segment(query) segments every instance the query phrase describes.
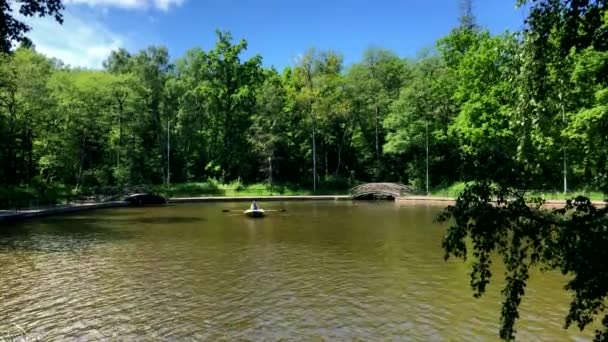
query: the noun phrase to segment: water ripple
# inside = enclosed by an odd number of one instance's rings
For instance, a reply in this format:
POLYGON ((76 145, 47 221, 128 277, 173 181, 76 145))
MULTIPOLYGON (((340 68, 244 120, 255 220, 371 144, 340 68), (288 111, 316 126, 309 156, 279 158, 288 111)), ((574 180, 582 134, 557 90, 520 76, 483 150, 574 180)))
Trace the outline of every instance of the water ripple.
MULTIPOLYGON (((275 204, 289 210, 259 221, 223 213, 219 204, 189 205, 114 211, 28 222, 12 233, 0 236, 0 337, 24 337, 45 340, 98 340, 163 341, 170 340, 251 341, 319 340, 478 341, 497 340, 500 280, 481 300, 474 300, 468 287, 467 266, 460 262, 443 262, 440 244, 443 228, 431 223, 436 210, 395 209, 391 204, 364 204, 307 202, 275 204)), ((589 339, 590 335, 561 329, 568 302, 561 288, 563 280, 560 275, 535 275, 522 309, 522 320, 517 327, 520 340, 547 341, 589 339)))

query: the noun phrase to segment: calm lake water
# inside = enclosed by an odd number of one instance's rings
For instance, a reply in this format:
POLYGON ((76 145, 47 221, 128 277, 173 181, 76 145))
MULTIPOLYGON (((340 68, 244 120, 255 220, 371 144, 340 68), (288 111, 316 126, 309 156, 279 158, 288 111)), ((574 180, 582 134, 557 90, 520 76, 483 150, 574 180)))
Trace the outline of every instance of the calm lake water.
MULTIPOLYGON (((446 227, 432 223, 440 208, 435 206, 400 206, 391 202, 310 202, 260 203, 266 209, 286 209, 286 212, 274 212, 262 219, 250 219, 237 212, 225 213, 221 209, 243 209, 248 203, 179 204, 162 207, 102 210, 26 222, 0 229, 0 339, 21 336, 51 340, 77 339, 94 340, 302 340, 497 341, 500 304, 500 279, 496 279, 483 299, 474 299, 468 285, 467 265, 459 260, 444 261, 441 240, 446 227)), ((590 340, 592 332, 579 333, 575 326, 566 332, 562 327, 570 297, 562 290, 565 279, 561 275, 534 273, 523 304, 517 338, 521 341, 555 341, 590 340)))

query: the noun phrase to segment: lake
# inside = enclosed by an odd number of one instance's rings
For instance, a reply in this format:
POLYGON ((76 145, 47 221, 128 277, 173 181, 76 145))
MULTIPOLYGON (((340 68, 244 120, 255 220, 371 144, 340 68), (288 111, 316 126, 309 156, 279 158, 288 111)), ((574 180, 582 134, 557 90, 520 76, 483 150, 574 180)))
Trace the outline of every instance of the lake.
MULTIPOLYGON (((468 265, 460 260, 444 261, 441 240, 446 227, 432 222, 442 207, 421 205, 401 205, 390 202, 312 201, 259 203, 262 208, 287 210, 283 212, 271 212, 263 219, 251 219, 237 212, 222 212, 223 209, 244 209, 249 203, 205 203, 170 205, 162 207, 108 209, 28 221, 0 228, 0 340, 20 337, 45 340, 69 339, 172 340, 387 340, 420 341, 498 341, 501 273, 500 265, 493 270, 497 277, 484 297, 475 300, 469 287, 468 265)), ((591 340, 592 330, 580 333, 575 326, 566 331, 562 328, 570 298, 563 288, 566 279, 559 274, 534 272, 521 309, 517 337, 519 341, 548 341, 591 340)))

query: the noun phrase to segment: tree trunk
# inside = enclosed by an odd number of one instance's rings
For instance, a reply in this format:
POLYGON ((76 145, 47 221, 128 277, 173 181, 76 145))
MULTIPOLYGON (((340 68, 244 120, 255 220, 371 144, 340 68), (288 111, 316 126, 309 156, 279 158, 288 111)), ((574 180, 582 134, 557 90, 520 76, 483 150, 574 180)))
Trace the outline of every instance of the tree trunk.
POLYGON ((377 104, 376 103, 375 110, 375 142, 376 158, 376 162, 378 165, 379 157, 379 127, 378 129, 379 121, 379 108, 377 104))
POLYGON ((170 183, 170 121, 168 118, 167 123, 167 185, 171 184, 170 183))
POLYGON ((335 177, 338 177, 341 164, 341 152, 346 143, 348 128, 348 126, 344 125, 346 126, 343 131, 342 138, 337 150, 337 164, 335 173, 335 177))
POLYGON ((337 164, 335 173, 335 177, 337 178, 339 174, 339 171, 341 163, 341 151, 342 147, 341 146, 338 148, 337 155, 337 164))
POLYGON ((429 146, 428 127, 428 118, 426 121, 426 168, 426 194, 428 197, 429 193, 429 146))
POLYGON ((30 126, 28 122, 28 128, 27 132, 28 138, 28 160, 26 170, 26 178, 28 182, 31 180, 31 169, 33 165, 33 135, 31 126, 30 126))
POLYGON ((83 168, 84 159, 85 153, 84 149, 85 145, 85 138, 83 134, 81 148, 80 153, 80 157, 79 168, 77 176, 77 181, 76 186, 77 190, 81 184, 81 180, 83 168))
POLYGON ((273 182, 272 177, 273 173, 272 164, 272 157, 270 156, 268 157, 269 171, 269 185, 273 186, 272 185, 273 182))
POLYGON ((117 168, 120 168, 120 157, 122 145, 123 128, 122 125, 123 107, 124 99, 118 98, 119 110, 119 140, 117 152, 117 168))
POLYGON ((8 110, 10 114, 9 125, 8 140, 7 147, 7 153, 5 167, 6 173, 5 175, 9 184, 13 184, 15 176, 15 163, 14 146, 13 146, 15 139, 15 128, 16 114, 15 101, 14 94, 10 94, 12 95, 12 100, 10 104, 8 104, 8 110))
POLYGON ((315 124, 314 117, 313 119, 312 130, 312 134, 313 154, 313 192, 316 192, 317 184, 316 165, 316 151, 315 124))
POLYGON ((325 176, 327 179, 328 175, 328 157, 327 146, 328 145, 324 144, 324 148, 325 166, 325 176))

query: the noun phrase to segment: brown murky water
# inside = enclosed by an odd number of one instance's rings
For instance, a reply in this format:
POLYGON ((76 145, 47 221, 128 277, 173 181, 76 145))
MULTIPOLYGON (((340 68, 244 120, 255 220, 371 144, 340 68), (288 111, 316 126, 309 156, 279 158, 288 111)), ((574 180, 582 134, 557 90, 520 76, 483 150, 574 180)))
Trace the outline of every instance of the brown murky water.
MULTIPOLYGON (((488 294, 480 300, 474 299, 468 286, 467 265, 460 261, 444 261, 440 242, 445 228, 432 222, 439 209, 435 206, 399 206, 391 202, 310 202, 261 203, 264 208, 285 208, 287 212, 272 212, 264 219, 250 219, 236 212, 225 213, 221 210, 243 208, 247 203, 182 204, 163 207, 105 210, 33 221, 0 229, 0 339, 25 337, 29 339, 54 340, 78 339, 91 340, 344 340, 467 341, 497 341, 500 300, 500 280, 491 286, 488 294)), ((575 327, 566 332, 562 327, 568 304, 568 295, 562 290, 565 279, 559 275, 535 273, 527 291, 518 325, 518 339, 522 341, 553 341, 590 340, 591 331, 580 334, 575 327)))

